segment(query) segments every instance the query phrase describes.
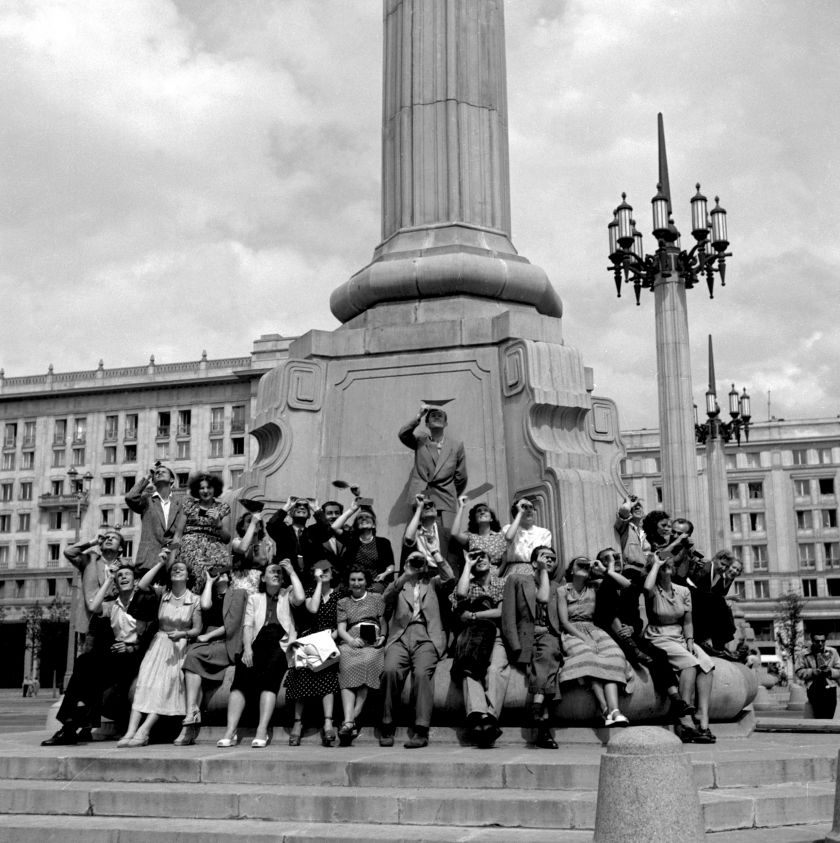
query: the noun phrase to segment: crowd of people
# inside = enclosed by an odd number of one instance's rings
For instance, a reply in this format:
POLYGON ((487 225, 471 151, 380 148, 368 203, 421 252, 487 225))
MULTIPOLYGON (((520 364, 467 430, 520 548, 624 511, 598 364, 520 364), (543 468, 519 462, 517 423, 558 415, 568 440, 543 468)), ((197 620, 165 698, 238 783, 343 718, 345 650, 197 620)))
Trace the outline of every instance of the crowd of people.
POLYGON ((103 715, 114 721, 120 736, 117 746, 143 746, 159 717, 181 718, 176 746, 193 744, 201 726, 204 694, 233 668, 222 748, 237 746, 241 721, 253 705, 254 748, 267 747, 280 688, 293 717, 288 744, 300 746, 305 716, 318 722, 323 746, 349 746, 360 733, 363 711, 370 698, 379 706, 367 719, 378 723, 379 745, 392 747, 404 684, 411 675, 413 712, 406 748, 426 747, 433 715, 436 666, 451 656, 450 678, 462 691, 469 741, 480 747, 491 747, 501 734, 500 719, 511 674, 521 671, 529 692, 528 720, 537 747, 553 749, 554 704, 572 687, 590 693, 602 727, 628 726, 621 702, 632 694, 638 671, 648 670, 658 691, 669 700, 675 731, 684 742, 713 743, 708 714, 716 657, 733 659, 734 624, 725 597, 741 566, 725 549, 708 560, 694 547, 692 523, 659 510, 646 512, 642 501, 630 495, 617 509, 614 547, 575 557, 561 569, 551 531, 537 523, 535 504, 525 495, 514 501, 505 525, 485 500, 470 501, 463 444, 447 435, 447 415, 440 406, 424 403, 398 436, 415 454, 408 490, 412 512, 398 549, 377 532, 377 515, 355 487, 347 503, 292 496, 274 510, 263 501, 240 500, 244 513, 234 524, 218 478, 206 472, 191 476, 186 498, 173 495, 174 473, 160 462, 126 494, 126 504, 141 517, 140 539, 134 563, 122 557, 123 536, 113 527, 68 548, 65 556, 82 571, 84 651, 78 656, 58 714, 62 726, 44 745, 67 745, 90 740, 103 715))

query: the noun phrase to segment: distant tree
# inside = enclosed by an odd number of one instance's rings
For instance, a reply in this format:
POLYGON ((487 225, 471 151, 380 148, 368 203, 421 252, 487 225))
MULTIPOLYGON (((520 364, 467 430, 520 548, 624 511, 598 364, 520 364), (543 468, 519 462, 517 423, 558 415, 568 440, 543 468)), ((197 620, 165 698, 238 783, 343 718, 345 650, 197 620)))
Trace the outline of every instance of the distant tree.
POLYGON ((802 623, 802 614, 805 601, 800 593, 795 589, 791 588, 776 600, 775 618, 776 622, 776 641, 780 650, 792 669, 797 657, 804 646, 804 629, 802 623))

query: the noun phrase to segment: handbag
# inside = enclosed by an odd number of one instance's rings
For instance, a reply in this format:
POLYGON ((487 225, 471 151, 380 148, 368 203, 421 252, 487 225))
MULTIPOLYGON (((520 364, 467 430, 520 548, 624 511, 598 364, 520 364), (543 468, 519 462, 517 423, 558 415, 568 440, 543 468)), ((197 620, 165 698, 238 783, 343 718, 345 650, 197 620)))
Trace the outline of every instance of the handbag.
POLYGON ((288 645, 287 654, 287 663, 289 667, 305 668, 315 672, 319 672, 338 663, 340 655, 330 630, 324 630, 301 637, 288 645))

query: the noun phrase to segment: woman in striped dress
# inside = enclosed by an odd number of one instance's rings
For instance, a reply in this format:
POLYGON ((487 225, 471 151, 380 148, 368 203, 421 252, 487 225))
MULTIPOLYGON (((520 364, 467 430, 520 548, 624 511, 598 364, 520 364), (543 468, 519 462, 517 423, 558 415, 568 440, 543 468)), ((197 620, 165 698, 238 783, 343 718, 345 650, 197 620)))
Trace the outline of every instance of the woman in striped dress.
POLYGON ((592 623, 595 606, 596 590, 590 579, 593 565, 587 557, 574 557, 566 572, 566 583, 557 589, 558 613, 562 631, 562 642, 566 657, 559 674, 559 683, 577 682, 591 689, 599 706, 606 727, 627 726, 629 722, 618 708, 618 688, 629 690, 629 682, 633 675, 622 651, 608 633, 592 623))

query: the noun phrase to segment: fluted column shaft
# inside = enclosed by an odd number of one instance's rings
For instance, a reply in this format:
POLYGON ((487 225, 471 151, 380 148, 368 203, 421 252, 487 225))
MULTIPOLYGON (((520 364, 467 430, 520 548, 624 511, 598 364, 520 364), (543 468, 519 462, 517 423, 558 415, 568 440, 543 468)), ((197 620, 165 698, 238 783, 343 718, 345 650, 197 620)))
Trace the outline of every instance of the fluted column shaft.
POLYGON ((729 521, 728 484, 726 473, 724 448, 725 444, 724 440, 718 435, 708 437, 706 444, 710 542, 709 549, 710 554, 723 549, 731 549, 731 537, 729 521))

